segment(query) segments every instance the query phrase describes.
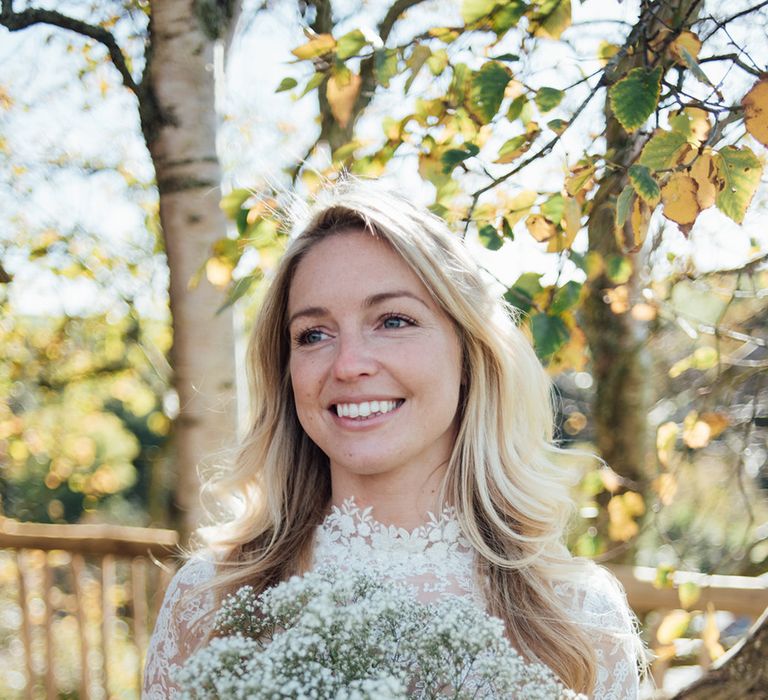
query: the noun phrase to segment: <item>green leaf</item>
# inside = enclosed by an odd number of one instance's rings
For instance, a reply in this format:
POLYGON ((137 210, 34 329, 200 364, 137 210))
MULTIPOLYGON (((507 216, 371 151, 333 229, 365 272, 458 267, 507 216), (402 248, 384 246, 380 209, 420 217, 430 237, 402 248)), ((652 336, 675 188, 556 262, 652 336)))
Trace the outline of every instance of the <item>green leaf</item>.
POLYGON ((677 164, 677 160, 687 143, 686 135, 678 131, 661 131, 653 136, 645 145, 639 159, 638 163, 652 170, 659 170, 668 169, 677 164))
POLYGON ((215 311, 215 315, 218 315, 234 304, 239 299, 248 293, 254 284, 262 278, 261 270, 236 280, 233 286, 228 290, 226 301, 215 311))
POLYGON ((529 137, 525 134, 521 134, 506 141, 501 147, 497 159, 493 162, 505 164, 513 161, 525 152, 529 143, 529 137))
POLYGON ((294 78, 288 77, 282 80, 275 92, 278 93, 292 89, 297 86, 297 82, 294 78))
POLYGON ((623 227, 629 215, 634 194, 634 188, 630 185, 626 185, 617 199, 616 225, 619 227, 623 227))
POLYGON ((369 43, 361 29, 356 29, 340 37, 337 41, 336 54, 339 59, 344 60, 358 54, 362 48, 369 43))
POLYGON ((559 225, 563 217, 565 201, 561 193, 557 193, 544 202, 541 206, 541 213, 550 221, 556 225, 559 225))
POLYGON ((559 119, 554 119, 547 122, 547 127, 557 134, 562 134, 566 130, 569 125, 569 121, 557 118, 559 119))
POLYGON ((696 79, 709 86, 714 87, 712 83, 695 58, 684 46, 680 46, 680 51, 684 61, 696 79))
POLYGON ((540 284, 541 273, 525 273, 519 277, 513 286, 509 288, 503 297, 507 302, 525 312, 529 311, 532 305, 533 298, 543 290, 540 284))
POLYGON ((568 340, 570 336, 569 330, 562 318, 542 313, 536 313, 531 318, 531 329, 537 354, 544 360, 549 358, 563 346, 568 340))
POLYGON ((315 72, 311 77, 307 83, 302 93, 302 97, 312 90, 317 88, 323 81, 325 77, 325 74, 321 72, 315 72))
POLYGON ((497 113, 503 99, 505 89, 511 78, 510 70, 499 62, 489 61, 481 69, 473 75, 470 95, 471 105, 471 111, 481 118, 484 123, 489 123, 497 113))
POLYGON ((520 56, 516 54, 508 53, 504 53, 504 54, 494 57, 493 56, 493 60, 498 61, 512 62, 516 62, 520 60, 520 56))
POLYGON ((582 287, 581 283, 574 281, 570 281, 558 288, 554 295, 549 309, 549 313, 554 315, 561 314, 574 306, 578 302, 582 287))
POLYGON ((635 164, 630 167, 628 173, 630 181, 635 190, 646 203, 653 207, 657 204, 660 198, 660 189, 658 184, 651 175, 649 169, 643 165, 635 164))
POLYGON ((621 255, 611 254, 605 259, 605 269, 607 277, 615 284, 624 284, 630 279, 632 272, 632 264, 629 258, 621 255))
POLYGON ((374 59, 376 75, 378 83, 385 88, 389 87, 391 78, 397 74, 398 68, 398 52, 394 49, 379 49, 375 51, 374 59))
POLYGON ((240 211, 243 203, 254 193, 251 190, 243 188, 238 189, 234 189, 222 197, 219 204, 221 210, 229 219, 234 220, 240 211))
POLYGON ((565 94, 562 90, 549 87, 541 87, 538 91, 534 99, 541 112, 548 112, 555 108, 562 100, 565 94))
POLYGON ((524 107, 528 102, 526 95, 520 95, 513 99, 507 113, 507 118, 509 121, 513 121, 521 116, 524 107))
POLYGON ((612 86, 609 90, 610 105, 617 119, 626 131, 631 132, 642 126, 656 108, 660 92, 660 83, 662 75, 662 69, 660 65, 650 71, 641 67, 632 69, 627 75, 612 86))
POLYGON ((465 24, 470 24, 480 19, 489 15, 497 4, 497 0, 464 0, 462 3, 461 14, 465 24))
POLYGON ((502 226, 503 236, 510 240, 514 240, 514 232, 510 223, 506 216, 502 218, 502 226))
POLYGON ((245 233, 248 228, 248 210, 241 207, 237 212, 234 218, 237 230, 239 235, 241 236, 245 233))
POLYGON ((527 4, 521 0, 506 0, 498 9, 494 11, 491 21, 494 32, 499 36, 503 35, 511 28, 517 25, 528 8, 527 4))
POLYGON ((477 145, 470 143, 465 145, 464 149, 450 149, 443 153, 441 159, 443 166, 443 173, 450 173, 457 165, 465 160, 478 154, 480 149, 477 145))
POLYGON ((471 71, 465 63, 459 63, 454 66, 453 71, 453 76, 448 93, 449 99, 456 104, 461 104, 466 100, 467 87, 470 80, 471 71))
POLYGON ((487 249, 494 251, 498 250, 502 247, 503 241, 499 236, 494 226, 490 224, 486 224, 478 231, 478 235, 481 242, 487 249))
POLYGON ((721 183, 720 189, 716 196, 716 206, 731 219, 738 223, 742 222, 748 207, 760 182, 762 171, 762 164, 752 151, 748 147, 740 148, 733 146, 726 146, 715 154, 714 160, 721 183))
POLYGON ((537 36, 541 36, 553 39, 559 39, 563 31, 570 26, 572 10, 571 5, 571 0, 544 0, 540 5, 538 11, 533 15, 532 20, 533 33, 537 36))

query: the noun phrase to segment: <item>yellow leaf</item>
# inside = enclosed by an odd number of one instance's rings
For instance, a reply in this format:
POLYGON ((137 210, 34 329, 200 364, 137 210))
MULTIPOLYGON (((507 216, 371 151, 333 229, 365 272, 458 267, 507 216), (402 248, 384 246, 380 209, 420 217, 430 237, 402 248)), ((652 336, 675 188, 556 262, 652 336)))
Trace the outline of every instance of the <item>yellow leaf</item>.
POLYGON ((633 516, 638 516, 644 514, 645 510, 645 505, 642 497, 638 492, 628 491, 623 496, 627 512, 633 516))
POLYGON ((716 171, 712 157, 710 153, 704 152, 693 163, 690 168, 690 175, 697 184, 696 196, 699 207, 703 210, 714 205, 717 192, 716 171))
POLYGON ((720 634, 715 615, 715 609, 711 601, 707 607, 705 619, 705 623, 702 630, 702 640, 711 660, 715 660, 726 652, 719 642, 720 634))
POLYGON ((657 589, 668 589, 673 587, 674 581, 675 568, 673 566, 666 564, 661 564, 656 567, 655 577, 652 583, 653 587, 657 589))
MULTIPOLYGON (((631 241, 626 241, 622 239, 620 242, 624 250, 628 252, 637 251, 643 244, 649 227, 651 212, 650 207, 638 197, 634 201, 630 218, 631 241)), ((618 229, 616 233, 622 233, 618 229)))
POLYGON ((332 76, 327 83, 326 94, 333 116, 342 128, 346 127, 352 115, 355 103, 357 99, 361 83, 361 77, 356 73, 349 73, 344 76, 336 75, 332 76))
POLYGON ((227 286, 231 280, 231 275, 233 267, 229 261, 221 258, 214 257, 209 259, 206 263, 205 268, 206 276, 210 283, 221 288, 227 286))
POLYGON ((630 310, 629 297, 629 291, 626 285, 619 285, 605 291, 605 298, 610 305, 611 311, 615 314, 623 314, 630 310))
POLYGON ((526 220, 526 227, 535 240, 542 242, 547 240, 554 236, 557 230, 555 225, 548 220, 543 216, 539 214, 532 214, 526 220))
POLYGON ((564 30, 571 25, 571 17, 572 13, 571 0, 551 0, 541 4, 544 9, 540 17, 535 17, 531 24, 535 28, 533 32, 535 36, 550 38, 555 40, 559 39, 564 30))
POLYGON ((657 317, 658 313, 657 307, 643 302, 641 302, 634 305, 631 310, 631 314, 633 319, 640 321, 648 322, 653 320, 657 317))
POLYGON ((669 48, 670 52, 678 64, 685 66, 687 65, 682 53, 682 48, 686 49, 691 56, 695 59, 698 55, 701 49, 702 43, 698 36, 692 32, 688 31, 684 31, 672 41, 669 48))
POLYGON ((673 422, 668 422, 659 426, 657 430, 656 444, 658 457, 661 464, 667 468, 670 466, 670 458, 673 453, 679 430, 677 424, 673 422))
POLYGON ((335 49, 336 45, 336 41, 331 34, 320 34, 313 37, 309 42, 292 50, 291 53, 301 60, 310 59, 327 53, 335 49))
POLYGON ((709 444, 712 436, 712 430, 709 424, 703 420, 699 420, 695 411, 688 414, 684 421, 683 442, 692 449, 699 449, 709 444))
POLYGON ((686 631, 689 625, 691 618, 691 613, 679 609, 674 610, 667 614, 660 624, 656 634, 658 642, 664 645, 673 643, 677 639, 681 637, 686 631))
POLYGON ((611 493, 618 491, 621 486, 621 478, 611 469, 606 467, 599 470, 599 474, 605 488, 611 493))
POLYGON ((730 425, 730 421, 728 417, 721 413, 712 412, 702 413, 699 419, 708 425, 710 429, 710 439, 713 439, 718 436, 730 425))
POLYGON ((661 190, 661 195, 663 206, 663 213, 665 217, 683 226, 689 225, 694 223, 700 211, 697 198, 697 188, 696 181, 691 177, 683 173, 674 173, 666 184, 661 190))
POLYGON ((511 229, 528 214, 538 195, 535 191, 529 190, 525 190, 508 199, 504 198, 500 207, 505 211, 504 215, 511 229))
POLYGON ((768 78, 763 78, 756 83, 744 97, 741 101, 745 111, 745 125, 748 131, 753 137, 764 145, 768 146, 768 78))
POLYGON ((607 506, 609 517, 609 535, 613 541, 627 541, 637 535, 639 528, 634 518, 644 512, 644 504, 640 495, 633 492, 628 492, 624 494, 612 497, 607 506))
POLYGON ((685 609, 689 609, 694 606, 699 599, 701 594, 701 589, 697 584, 691 581, 687 581, 680 584, 678 588, 678 596, 681 604, 685 609))
POLYGON ((673 474, 667 473, 663 473, 653 480, 652 485, 653 489, 657 494, 662 505, 670 505, 673 501, 678 489, 678 484, 676 479, 673 474))

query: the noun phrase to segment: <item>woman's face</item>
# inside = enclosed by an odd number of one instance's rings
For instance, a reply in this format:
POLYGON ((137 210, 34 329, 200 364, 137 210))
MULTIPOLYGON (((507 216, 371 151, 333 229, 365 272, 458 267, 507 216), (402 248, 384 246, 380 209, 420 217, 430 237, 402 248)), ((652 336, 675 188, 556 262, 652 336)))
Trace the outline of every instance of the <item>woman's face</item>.
POLYGON ((452 322, 432 299, 424 284, 394 250, 368 233, 354 230, 333 235, 312 247, 298 265, 289 292, 288 313, 291 342, 290 371, 298 418, 306 433, 330 459, 332 477, 393 474, 417 480, 448 461, 456 436, 456 418, 461 378, 461 346, 452 322))

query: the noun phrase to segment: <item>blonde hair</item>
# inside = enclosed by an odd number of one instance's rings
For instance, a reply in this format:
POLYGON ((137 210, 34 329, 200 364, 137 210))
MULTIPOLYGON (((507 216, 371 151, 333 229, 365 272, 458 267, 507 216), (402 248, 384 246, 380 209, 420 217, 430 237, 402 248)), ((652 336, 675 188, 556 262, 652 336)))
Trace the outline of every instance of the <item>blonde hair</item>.
POLYGON ((592 640, 553 589, 553 582, 585 574, 589 563, 571 556, 562 542, 564 528, 572 511, 569 477, 554 459, 562 450, 553 444, 553 415, 551 382, 523 332, 517 327, 514 311, 490 291, 478 268, 461 243, 440 219, 397 195, 366 183, 347 182, 324 192, 281 261, 256 320, 250 344, 248 368, 254 404, 251 424, 231 471, 217 479, 218 488, 239 495, 241 510, 232 520, 206 533, 208 544, 226 551, 211 586, 218 598, 246 583, 262 590, 310 567, 313 532, 328 510, 331 488, 327 458, 302 430, 296 415, 288 366, 290 350, 287 322, 287 299, 295 271, 306 252, 324 238, 355 229, 364 230, 386 242, 412 268, 459 331, 466 379, 459 406, 459 430, 440 496, 455 507, 460 526, 476 550, 478 573, 487 584, 485 593, 490 613, 504 620, 510 640, 523 655, 543 661, 572 689, 591 692, 596 678, 596 660, 592 640))

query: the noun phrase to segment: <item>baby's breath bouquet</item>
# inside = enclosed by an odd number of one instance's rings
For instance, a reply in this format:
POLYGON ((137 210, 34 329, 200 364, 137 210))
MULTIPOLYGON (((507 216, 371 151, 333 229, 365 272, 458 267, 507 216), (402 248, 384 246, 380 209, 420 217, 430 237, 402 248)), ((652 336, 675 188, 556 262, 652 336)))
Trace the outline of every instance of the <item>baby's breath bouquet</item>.
POLYGON ((585 698, 565 688, 545 665, 524 662, 505 638, 502 622, 485 614, 467 599, 452 596, 431 604, 421 604, 407 586, 367 574, 328 568, 288 580, 258 595, 247 585, 225 600, 215 620, 216 635, 210 644, 191 657, 175 677, 185 700, 263 700, 280 698, 330 700, 430 700, 440 698, 518 698, 544 700, 585 698))

